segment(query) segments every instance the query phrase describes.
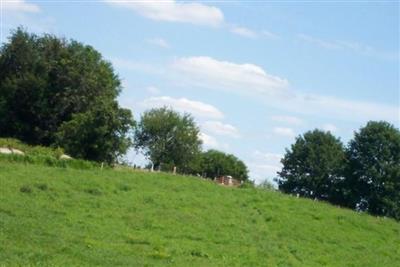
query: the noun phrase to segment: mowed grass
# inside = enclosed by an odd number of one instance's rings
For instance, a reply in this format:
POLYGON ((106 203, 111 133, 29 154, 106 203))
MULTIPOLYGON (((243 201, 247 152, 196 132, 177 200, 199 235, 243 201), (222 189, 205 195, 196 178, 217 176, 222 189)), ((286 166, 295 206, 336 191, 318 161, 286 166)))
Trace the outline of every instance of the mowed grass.
POLYGON ((0 161, 0 266, 342 266, 400 266, 400 224, 390 219, 378 218, 344 209, 337 208, 327 204, 288 196, 280 193, 260 190, 226 188, 198 178, 121 170, 80 170, 0 161))

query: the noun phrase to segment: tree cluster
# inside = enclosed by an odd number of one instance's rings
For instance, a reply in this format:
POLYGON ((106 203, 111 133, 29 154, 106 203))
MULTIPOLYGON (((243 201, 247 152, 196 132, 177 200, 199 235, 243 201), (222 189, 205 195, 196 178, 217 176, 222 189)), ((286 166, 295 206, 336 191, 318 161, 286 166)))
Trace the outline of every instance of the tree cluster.
POLYGON ((73 157, 108 163, 116 163, 132 144, 136 150, 143 152, 155 169, 171 171, 176 167, 179 173, 194 174, 200 173, 211 178, 218 175, 231 175, 241 179, 247 179, 247 167, 234 156, 215 151, 202 152, 199 128, 190 114, 180 114, 168 108, 151 109, 142 115, 140 122, 136 125, 130 110, 122 108, 118 105, 117 98, 121 91, 121 81, 114 71, 110 63, 104 60, 99 52, 90 46, 49 35, 37 36, 19 28, 12 33, 9 42, 0 47, 0 137, 11 137, 19 139, 27 144, 61 147, 73 157))
POLYGON ((163 106, 162 108, 157 108, 144 112, 135 130, 134 146, 136 150, 141 151, 150 161, 153 168, 157 170, 170 171, 175 167, 178 172, 187 174, 200 175, 204 177, 212 178, 224 175, 230 175, 240 180, 244 180, 248 179, 248 171, 246 166, 243 162, 233 155, 224 153, 216 150, 211 150, 204 152, 200 151, 202 142, 199 138, 200 131, 194 120, 190 114, 181 114, 163 106))
POLYGON ((280 190, 286 193, 296 194, 305 197, 323 200, 360 211, 366 211, 372 214, 387 216, 400 219, 400 131, 390 124, 382 121, 378 122, 371 121, 364 127, 360 129, 346 147, 342 143, 338 138, 334 137, 331 133, 318 130, 310 131, 297 138, 282 160, 283 168, 278 174, 277 182, 280 190))
POLYGON ((134 123, 130 110, 119 107, 117 100, 120 90, 120 81, 109 62, 105 61, 95 49, 75 41, 69 41, 50 35, 39 36, 30 34, 19 28, 11 36, 9 42, 4 44, 0 49, 0 137, 13 137, 21 140, 29 144, 62 147, 74 157, 111 163, 115 162, 118 157, 126 152, 131 143, 129 132, 134 123))
POLYGON ((221 176, 225 176, 229 175, 234 177, 236 179, 244 181, 248 179, 248 170, 246 165, 239 159, 235 156, 231 154, 227 154, 223 152, 217 150, 211 149, 198 155, 198 156, 191 164, 190 173, 200 175, 204 177, 212 178, 221 176))

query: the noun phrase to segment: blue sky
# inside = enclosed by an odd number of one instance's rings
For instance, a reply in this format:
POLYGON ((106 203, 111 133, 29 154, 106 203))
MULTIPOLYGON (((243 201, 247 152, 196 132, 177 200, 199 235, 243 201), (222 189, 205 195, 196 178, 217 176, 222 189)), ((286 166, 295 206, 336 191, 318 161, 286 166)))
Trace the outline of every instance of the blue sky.
MULTIPOLYGON (((38 33, 49 32, 63 37, 75 39, 96 48, 112 63, 123 82, 124 88, 119 100, 121 105, 132 109, 137 120, 145 109, 167 105, 180 111, 192 113, 201 129, 205 149, 214 148, 237 155, 248 165, 252 179, 259 181, 273 178, 280 167, 279 160, 298 135, 315 128, 329 130, 346 143, 360 127, 370 120, 386 120, 400 127, 399 60, 399 2, 393 1, 207 1, 198 2, 184 1, 7 1, 1 0, 1 42, 6 41, 11 29, 23 24, 29 31, 38 33)), ((141 157, 129 152, 128 159, 136 163, 144 163, 141 157)))

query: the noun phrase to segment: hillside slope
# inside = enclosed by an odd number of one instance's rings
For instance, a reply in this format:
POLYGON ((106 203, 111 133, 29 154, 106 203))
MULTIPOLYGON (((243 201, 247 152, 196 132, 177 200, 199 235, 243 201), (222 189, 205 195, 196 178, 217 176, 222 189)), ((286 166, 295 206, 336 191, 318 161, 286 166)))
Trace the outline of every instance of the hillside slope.
POLYGON ((251 189, 235 189, 222 187, 201 179, 155 173, 109 170, 79 170, 67 168, 58 168, 0 161, 0 266, 7 266, 400 266, 400 224, 390 219, 377 218, 314 201, 295 198, 278 193, 251 189))

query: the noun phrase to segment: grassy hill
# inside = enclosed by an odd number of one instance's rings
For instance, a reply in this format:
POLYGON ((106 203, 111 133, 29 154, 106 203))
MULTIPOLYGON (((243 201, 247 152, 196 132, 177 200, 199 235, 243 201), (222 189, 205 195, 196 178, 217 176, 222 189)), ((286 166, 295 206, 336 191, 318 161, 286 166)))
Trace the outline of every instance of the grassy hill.
POLYGON ((400 266, 400 224, 390 219, 377 218, 315 201, 299 199, 271 191, 225 188, 197 178, 127 170, 97 169, 80 170, 0 160, 0 266, 400 266))

